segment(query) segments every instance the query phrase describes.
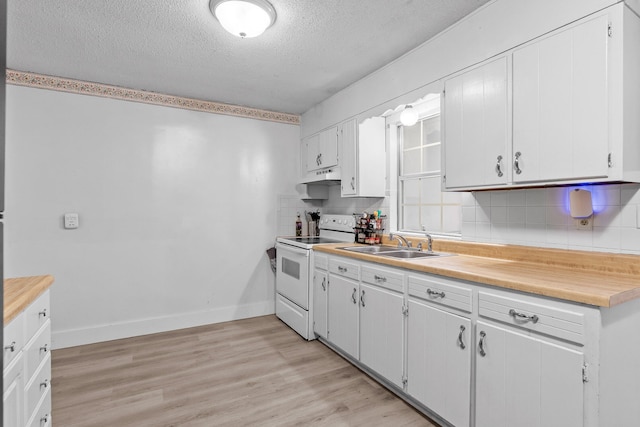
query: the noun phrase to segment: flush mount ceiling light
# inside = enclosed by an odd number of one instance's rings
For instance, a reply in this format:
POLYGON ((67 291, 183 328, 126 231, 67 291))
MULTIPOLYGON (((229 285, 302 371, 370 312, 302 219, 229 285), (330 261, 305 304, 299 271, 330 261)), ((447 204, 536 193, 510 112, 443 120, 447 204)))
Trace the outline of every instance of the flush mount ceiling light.
POLYGON ((412 126, 416 124, 418 120, 418 112, 410 105, 406 105, 405 108, 400 115, 400 119, 401 123, 405 126, 412 126))
POLYGON ((243 38, 248 38, 255 37, 261 34, 275 22, 276 16, 275 8, 266 0, 210 0, 210 10, 225 30, 236 36, 243 38))

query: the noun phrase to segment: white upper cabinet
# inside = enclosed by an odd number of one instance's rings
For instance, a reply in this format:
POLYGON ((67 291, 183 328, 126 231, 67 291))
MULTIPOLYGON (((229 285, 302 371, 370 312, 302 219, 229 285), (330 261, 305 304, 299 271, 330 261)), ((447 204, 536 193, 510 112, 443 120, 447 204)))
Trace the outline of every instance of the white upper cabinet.
POLYGON ((340 125, 340 131, 342 153, 341 160, 341 197, 385 197, 386 170, 385 143, 385 119, 381 117, 374 117, 365 120, 359 124, 353 119, 346 121, 340 125))
POLYGON ((504 57, 492 61, 445 81, 444 106, 444 131, 445 147, 443 180, 445 188, 450 189, 465 187, 499 186, 507 184, 507 175, 504 171, 507 163, 508 149, 510 142, 508 130, 508 59, 504 57))
POLYGON ((504 56, 458 74, 445 81, 444 114, 444 161, 443 188, 453 191, 518 186, 569 184, 584 182, 640 181, 640 98, 640 20, 624 3, 619 3, 532 41, 509 52, 504 56))
POLYGON ((325 130, 317 134, 312 135, 304 140, 304 144, 306 148, 306 171, 309 172, 338 165, 338 131, 337 126, 325 130))
POLYGON ((598 15, 513 52, 513 182, 518 183, 608 177, 608 128, 607 57, 609 38, 608 33, 609 19, 608 15, 598 15))

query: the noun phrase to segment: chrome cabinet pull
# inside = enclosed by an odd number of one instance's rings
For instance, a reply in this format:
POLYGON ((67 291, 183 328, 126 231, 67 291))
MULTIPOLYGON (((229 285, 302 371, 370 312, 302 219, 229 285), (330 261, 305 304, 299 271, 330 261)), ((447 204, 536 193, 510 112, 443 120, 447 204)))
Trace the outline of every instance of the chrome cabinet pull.
POLYGON ((351 180, 351 189, 354 190, 355 190, 355 177, 352 177, 351 180))
POLYGON ((514 309, 510 309, 509 311, 509 315, 515 318, 513 319, 515 320, 530 321, 534 323, 534 324, 538 322, 539 318, 537 315, 529 315, 522 313, 518 312, 514 309))
POLYGON ((374 275, 374 279, 378 282, 385 282, 387 281, 386 277, 382 276, 374 275))
POLYGON ((40 351, 46 353, 49 351, 48 346, 48 344, 44 344, 44 346, 40 347, 40 351))
POLYGON ((338 271, 343 272, 343 273, 348 271, 348 269, 344 267, 340 266, 338 266, 338 271))
POLYGON ((14 340, 10 345, 6 346, 4 346, 4 350, 10 350, 11 352, 15 352, 16 347, 16 343, 14 340))
POLYGON ((321 285, 324 292, 325 290, 326 292, 326 278, 327 277, 323 278, 321 285))
POLYGON ((458 343, 461 349, 465 349, 466 347, 466 346, 463 341, 463 333, 465 330, 466 329, 464 325, 460 325, 460 328, 458 338, 458 343))
POLYGON ((319 153, 317 157, 317 164, 318 166, 322 165, 322 153, 319 153))
POLYGON ((41 425, 46 425, 49 421, 50 414, 45 414, 40 420, 41 425))
POLYGON ((354 288, 353 289, 352 297, 351 297, 354 304, 357 304, 356 296, 357 292, 357 290, 358 289, 354 288))
POLYGON ((486 352, 484 348, 484 340, 486 336, 486 333, 483 331, 480 332, 480 337, 481 337, 478 344, 479 352, 482 357, 484 357, 486 356, 486 352))
POLYGON ((497 172, 498 177, 502 177, 503 176, 502 167, 501 163, 503 158, 501 155, 498 155, 497 158, 497 162, 495 168, 496 174, 497 172))
POLYGON ((47 317, 47 312, 46 308, 44 309, 38 313, 39 317, 41 316, 43 317, 47 317))
POLYGON ((360 300, 362 307, 365 307, 365 302, 364 300, 365 292, 363 289, 361 292, 360 300))
POLYGON ((522 171, 519 166, 519 160, 522 154, 519 151, 515 153, 514 165, 514 169, 517 175, 522 173, 522 171))
POLYGON ((426 291, 429 296, 445 298, 445 294, 444 291, 439 291, 441 292, 435 291, 429 288, 427 291, 426 291))
POLYGON ((41 383, 40 382, 40 387, 45 389, 49 387, 49 381, 50 380, 46 379, 41 383))

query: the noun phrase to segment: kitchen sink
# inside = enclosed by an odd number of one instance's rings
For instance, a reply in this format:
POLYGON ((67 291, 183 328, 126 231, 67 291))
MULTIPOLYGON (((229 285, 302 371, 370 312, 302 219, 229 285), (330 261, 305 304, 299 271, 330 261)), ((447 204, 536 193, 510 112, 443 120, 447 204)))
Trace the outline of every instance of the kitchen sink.
POLYGON ((434 257, 448 256, 453 255, 448 253, 428 252, 424 252, 416 250, 400 250, 390 251, 377 254, 382 256, 398 258, 407 259, 421 258, 434 257))
POLYGON ((353 252, 371 254, 376 254, 395 251, 400 250, 396 247, 392 246, 350 246, 348 247, 344 247, 338 248, 345 250, 353 252))

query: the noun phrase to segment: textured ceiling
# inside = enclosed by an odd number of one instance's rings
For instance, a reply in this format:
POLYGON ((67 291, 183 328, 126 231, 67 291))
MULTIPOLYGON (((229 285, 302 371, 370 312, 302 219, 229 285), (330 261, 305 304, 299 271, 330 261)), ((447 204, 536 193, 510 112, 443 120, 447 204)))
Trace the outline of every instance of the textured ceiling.
POLYGON ((270 0, 278 14, 275 24, 258 38, 240 39, 225 32, 210 13, 207 0, 8 0, 7 66, 12 69, 114 85, 180 96, 290 113, 303 113, 314 105, 419 45, 489 0, 270 0))

